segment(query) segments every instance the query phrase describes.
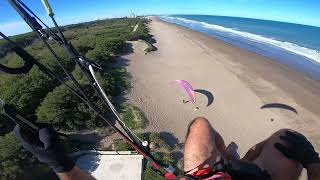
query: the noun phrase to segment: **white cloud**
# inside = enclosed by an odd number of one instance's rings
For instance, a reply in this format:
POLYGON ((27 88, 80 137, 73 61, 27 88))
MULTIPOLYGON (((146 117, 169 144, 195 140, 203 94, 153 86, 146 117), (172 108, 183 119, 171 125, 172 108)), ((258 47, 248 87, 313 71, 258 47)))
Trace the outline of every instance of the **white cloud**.
POLYGON ((6 35, 9 36, 23 33, 31 31, 31 28, 23 21, 16 21, 18 22, 1 23, 0 24, 0 31, 6 35))

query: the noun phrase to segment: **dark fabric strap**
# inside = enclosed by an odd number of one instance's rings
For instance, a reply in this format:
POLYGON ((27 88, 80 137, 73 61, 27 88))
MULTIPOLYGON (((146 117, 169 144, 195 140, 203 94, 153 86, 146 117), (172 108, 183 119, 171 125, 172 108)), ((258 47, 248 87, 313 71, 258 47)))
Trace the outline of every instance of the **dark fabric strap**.
POLYGON ((31 55, 21 48, 17 46, 16 46, 11 49, 24 61, 24 65, 22 67, 16 68, 11 68, 4 65, 0 64, 0 71, 2 71, 9 74, 24 74, 30 71, 34 64, 34 59, 31 55))

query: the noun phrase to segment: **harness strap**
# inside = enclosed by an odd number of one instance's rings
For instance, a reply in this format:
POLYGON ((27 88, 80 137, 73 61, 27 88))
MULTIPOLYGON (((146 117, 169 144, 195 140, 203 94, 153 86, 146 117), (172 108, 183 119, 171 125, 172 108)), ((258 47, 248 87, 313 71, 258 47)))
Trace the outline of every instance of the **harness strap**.
POLYGON ((2 33, 0 31, 0 36, 4 38, 6 40, 11 44, 13 45, 12 49, 17 55, 21 57, 24 62, 24 64, 22 67, 16 68, 11 68, 4 65, 0 64, 0 71, 2 71, 9 74, 24 74, 30 71, 34 64, 34 60, 32 56, 23 49, 22 48, 17 46, 6 36, 2 33))
POLYGON ((227 173, 225 172, 218 172, 216 173, 212 176, 208 178, 202 180, 232 180, 231 176, 227 173))

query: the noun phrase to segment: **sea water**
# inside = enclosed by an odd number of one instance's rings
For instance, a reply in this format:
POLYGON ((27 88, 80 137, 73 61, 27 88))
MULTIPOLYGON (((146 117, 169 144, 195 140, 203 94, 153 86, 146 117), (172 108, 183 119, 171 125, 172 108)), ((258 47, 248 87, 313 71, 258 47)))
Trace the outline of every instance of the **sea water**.
POLYGON ((320 80, 320 27, 309 26, 305 25, 280 22, 264 20, 233 17, 202 15, 171 15, 169 16, 161 16, 160 18, 165 21, 181 25, 194 30, 213 36, 226 42, 270 58, 288 66, 293 69, 303 73, 313 79, 320 80))

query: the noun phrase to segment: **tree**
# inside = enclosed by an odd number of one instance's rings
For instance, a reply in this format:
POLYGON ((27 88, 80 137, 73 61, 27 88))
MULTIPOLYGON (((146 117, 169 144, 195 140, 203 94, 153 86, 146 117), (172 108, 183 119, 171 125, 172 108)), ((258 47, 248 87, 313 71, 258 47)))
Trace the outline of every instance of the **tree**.
POLYGON ((39 105, 41 101, 51 89, 57 85, 57 81, 49 78, 47 76, 40 72, 38 68, 33 68, 26 76, 22 78, 15 82, 12 82, 3 94, 3 98, 7 104, 14 106, 22 115, 29 115, 33 114, 35 110, 39 105))
POLYGON ((96 115, 91 112, 85 103, 84 103, 69 90, 65 85, 61 85, 54 89, 53 92, 48 93, 48 94, 37 110, 38 121, 51 124, 57 129, 66 130, 71 131, 69 130, 89 129, 102 126, 102 122, 97 119, 96 115))
MULTIPOLYGON (((38 47, 30 46, 29 46, 25 48, 35 59, 48 67, 56 74, 62 74, 65 76, 63 71, 54 57, 46 48, 41 49, 43 48, 38 49, 38 47)), ((62 48, 56 43, 51 43, 51 45, 54 50, 58 56, 61 60, 63 65, 67 70, 69 72, 73 71, 75 64, 70 58, 63 48, 62 48)))
POLYGON ((89 35, 78 37, 77 40, 75 40, 73 44, 77 49, 80 53, 85 54, 90 50, 93 50, 95 47, 96 43, 95 39, 97 38, 93 35, 89 34, 89 35))
POLYGON ((23 170, 35 164, 36 162, 35 158, 28 152, 22 148, 22 147, 18 141, 12 133, 9 133, 4 136, 0 136, 0 172, 1 180, 11 179, 15 179, 22 174, 23 170))
MULTIPOLYGON (((28 46, 29 45, 33 42, 36 37, 36 34, 32 32, 28 33, 12 36, 9 38, 16 43, 18 45, 22 47, 28 46)), ((0 58, 6 57, 7 53, 11 52, 11 49, 12 45, 8 42, 3 39, 0 39, 0 58)))
POLYGON ((105 70, 107 68, 115 61, 113 61, 114 59, 110 53, 111 52, 105 51, 106 52, 95 49, 92 49, 94 50, 89 50, 86 54, 86 56, 88 59, 96 61, 102 68, 103 66, 105 70))
MULTIPOLYGON (((89 108, 64 85, 48 77, 35 66, 27 74, 17 75, 11 75, 0 73, 0 98, 5 100, 7 104, 13 105, 17 109, 19 113, 26 117, 34 116, 35 112, 38 116, 38 122, 45 122, 53 124, 56 128, 69 131, 84 129, 91 129, 105 125, 89 108)), ((134 35, 143 39, 147 32, 142 21, 138 19, 113 19, 111 20, 101 20, 62 27, 62 29, 67 37, 81 53, 89 59, 94 60, 103 67, 103 70, 96 74, 99 81, 111 100, 115 97, 121 95, 122 92, 129 87, 128 76, 125 68, 115 68, 113 64, 116 60, 114 55, 122 53, 126 51, 126 41, 134 35), (140 23, 137 31, 132 33, 133 27, 138 23, 140 23)), ((11 133, 7 135, 13 127, 15 125, 5 117, 0 115, 0 126, 1 130, 0 135, 5 135, 0 137, 0 179, 15 179, 25 171, 31 172, 32 178, 36 178, 35 170, 44 172, 45 176, 49 169, 43 170, 29 153, 23 150, 20 145, 11 133)), ((34 32, 11 37, 12 40, 16 42, 28 52, 37 60, 51 69, 54 73, 69 83, 63 71, 52 55, 39 40, 35 39, 36 36, 34 32)), ((63 66, 79 80, 86 93, 90 98, 103 112, 108 117, 112 117, 106 106, 97 95, 79 69, 59 44, 53 41, 48 41, 62 61, 63 66)), ((12 67, 20 66, 23 62, 17 55, 11 52, 11 46, 3 40, 0 39, 0 59, 1 63, 12 67)), ((134 109, 128 110, 127 108, 127 113, 135 112, 134 109)), ((54 27, 52 31, 57 31, 54 27)), ((29 179, 25 175, 24 179, 29 179)), ((130 120, 129 114, 127 119, 130 120)))
POLYGON ((2 114, 0 114, 0 136, 2 136, 10 132, 11 132, 15 125, 15 123, 10 119, 6 116, 2 114))
POLYGON ((116 54, 122 53, 125 46, 125 38, 121 37, 117 37, 104 35, 101 35, 100 37, 96 39, 96 47, 95 47, 98 51, 103 52, 108 52, 116 54))

